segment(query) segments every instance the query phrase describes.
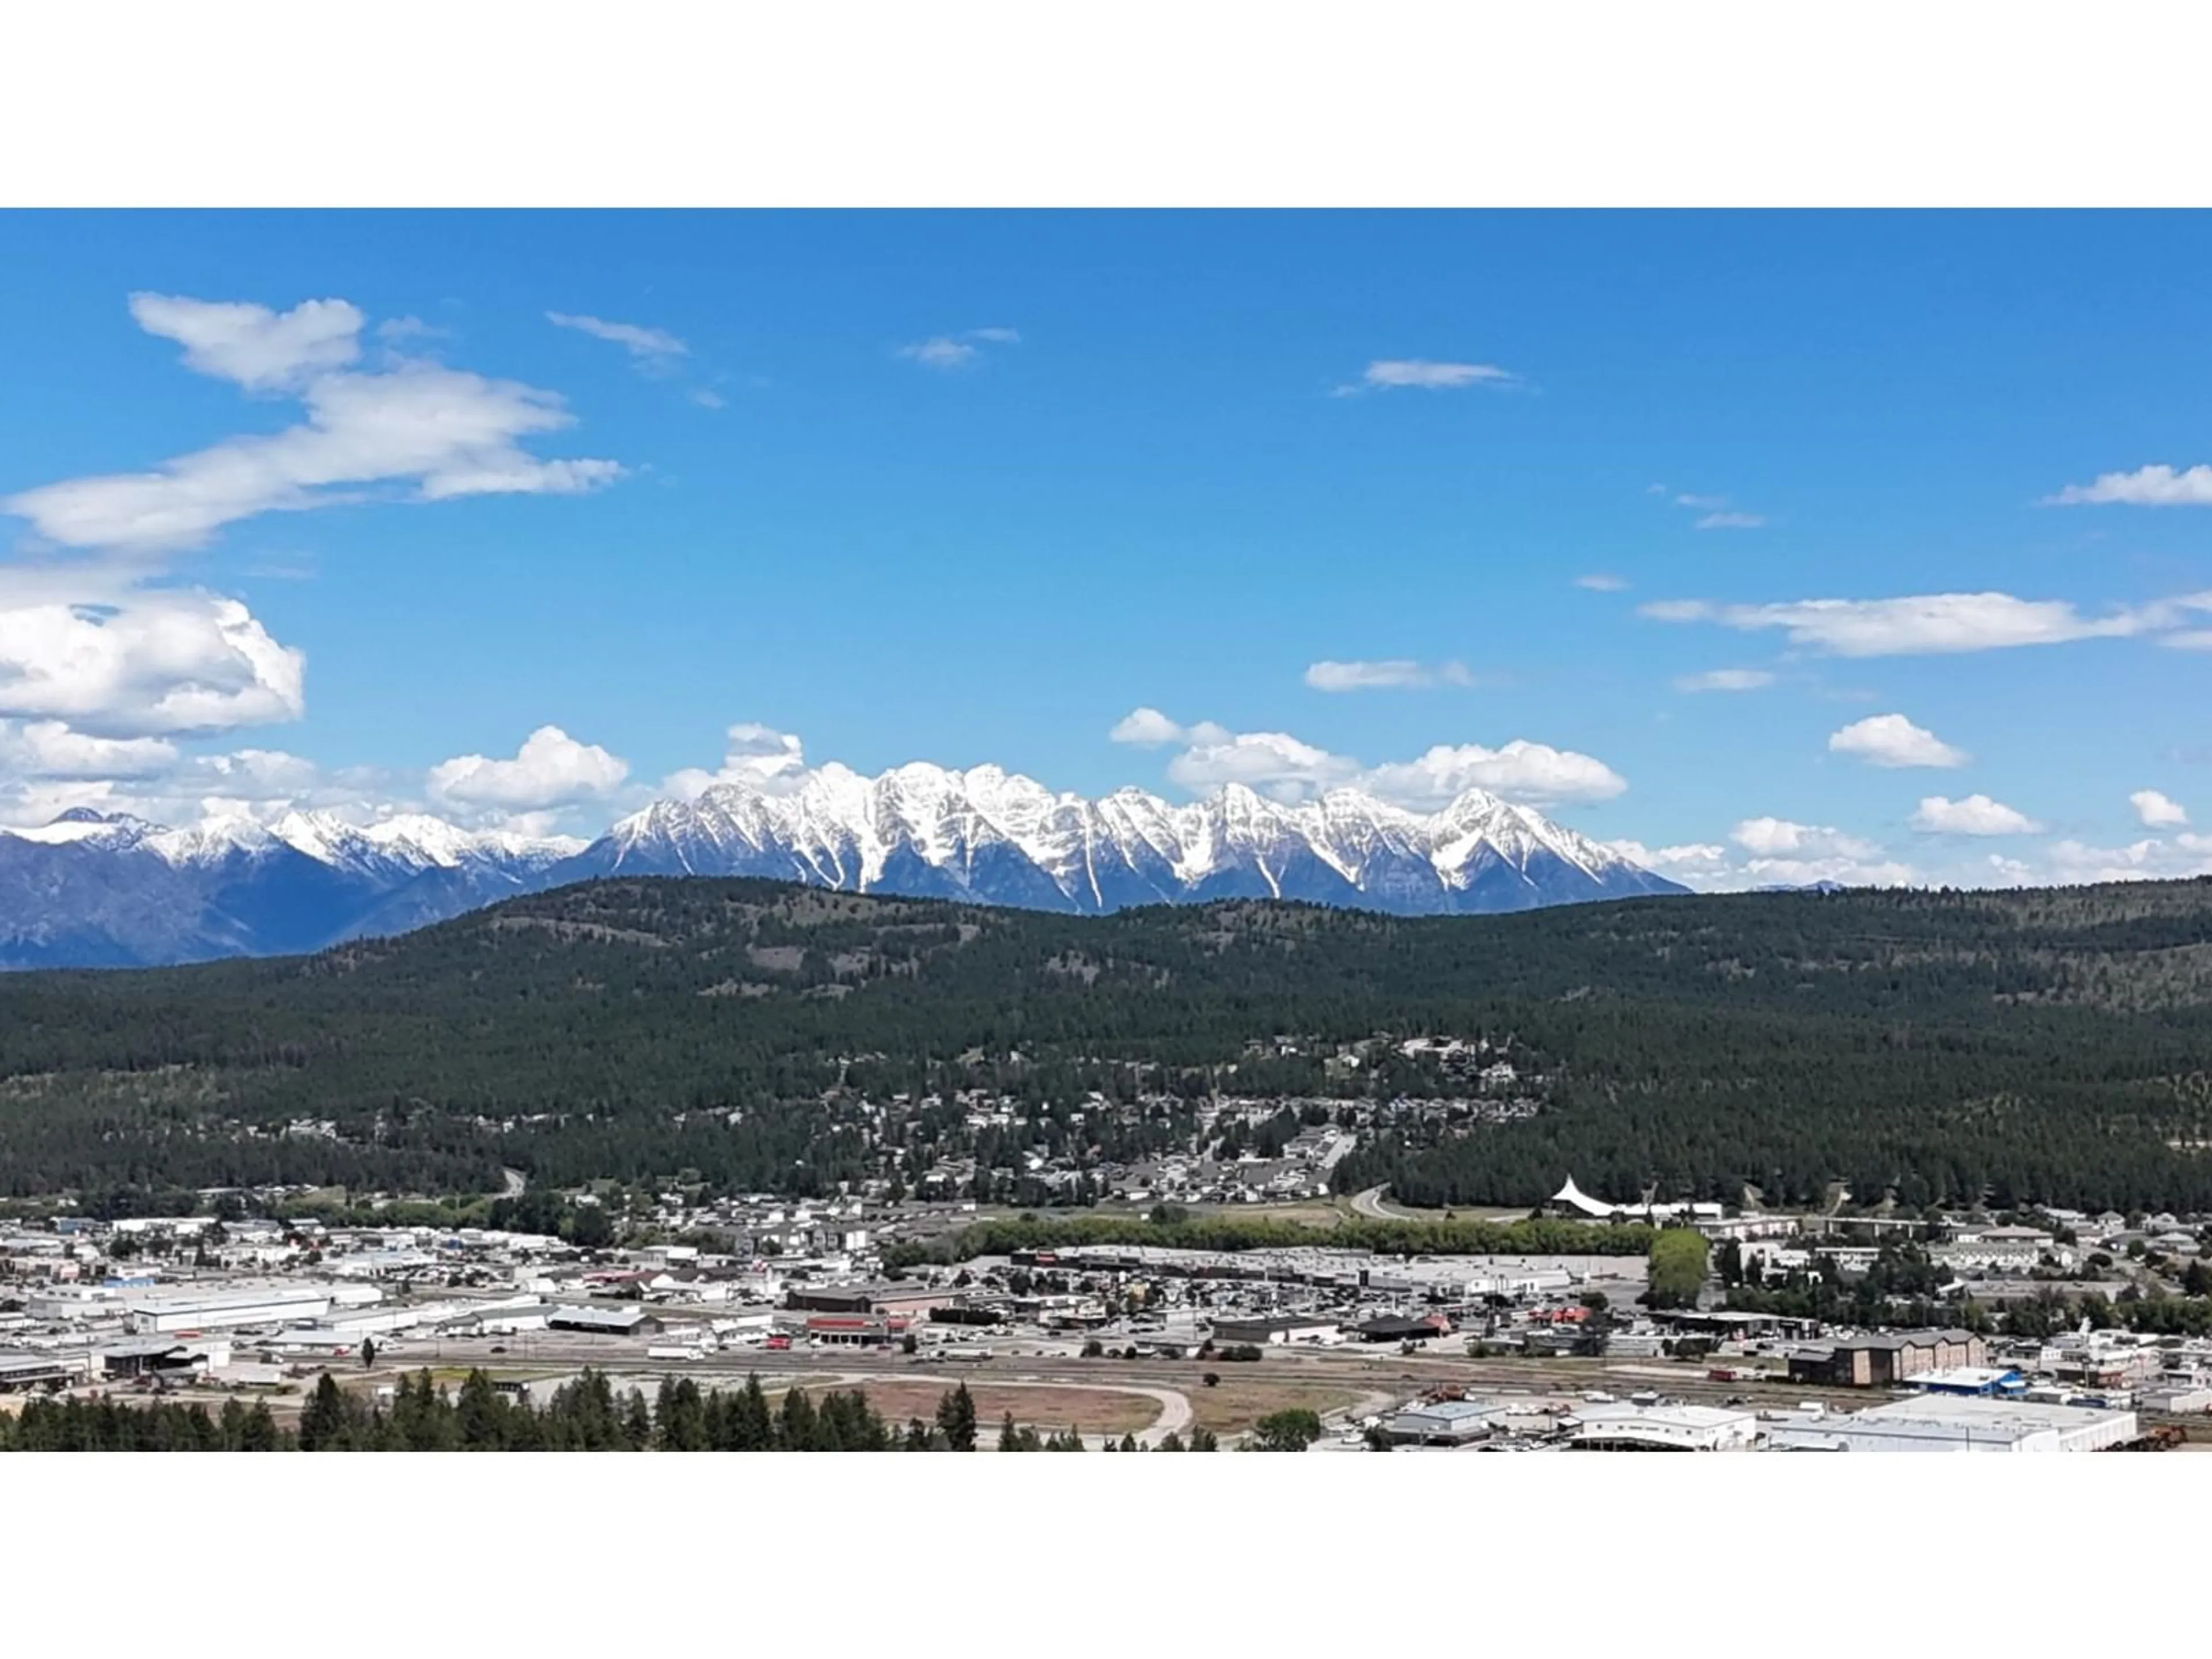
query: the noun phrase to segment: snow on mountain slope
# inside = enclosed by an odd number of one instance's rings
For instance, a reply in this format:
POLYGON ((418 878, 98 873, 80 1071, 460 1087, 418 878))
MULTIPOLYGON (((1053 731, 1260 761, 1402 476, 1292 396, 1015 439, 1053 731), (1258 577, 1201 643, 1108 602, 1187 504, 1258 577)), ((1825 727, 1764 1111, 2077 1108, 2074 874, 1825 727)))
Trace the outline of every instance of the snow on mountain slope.
POLYGON ((42 828, 0 831, 0 967, 149 963, 297 951, 423 926, 520 892, 615 873, 758 876, 835 888, 1094 914, 1146 904, 1272 896, 1416 915, 1484 912, 1683 890, 1524 807, 1474 790, 1426 816, 1346 788, 1286 805, 1236 784, 1202 801, 1176 805, 1131 787, 1091 800, 988 765, 963 772, 916 763, 869 778, 833 763, 763 787, 718 783, 690 800, 662 799, 622 820, 596 842, 470 830, 420 814, 359 827, 328 812, 292 812, 268 825, 234 815, 175 830, 77 810, 42 828))
POLYGON ((1131 788, 1095 800, 1060 793, 993 766, 964 772, 915 763, 868 779, 840 766, 823 767, 783 793, 734 782, 713 786, 691 802, 661 801, 623 821, 563 869, 571 872, 781 874, 842 890, 933 894, 1085 912, 1240 893, 1360 904, 1412 913, 1482 910, 1683 890, 1529 810, 1474 790, 1426 817, 1346 788, 1287 805, 1234 783, 1208 800, 1177 806, 1131 788))

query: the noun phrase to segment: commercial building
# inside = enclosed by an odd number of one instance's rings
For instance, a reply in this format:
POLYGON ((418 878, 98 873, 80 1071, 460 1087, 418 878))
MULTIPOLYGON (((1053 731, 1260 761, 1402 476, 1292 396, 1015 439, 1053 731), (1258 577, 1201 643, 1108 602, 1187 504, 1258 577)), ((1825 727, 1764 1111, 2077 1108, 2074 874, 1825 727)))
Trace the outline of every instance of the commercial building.
POLYGON ((1589 1406, 1576 1412, 1569 1443, 1572 1449, 1704 1451, 1708 1452, 1749 1449, 1759 1437, 1759 1420, 1753 1413, 1731 1408, 1683 1405, 1642 1407, 1629 1403, 1589 1406))
POLYGON ((661 1329, 661 1322, 635 1306, 620 1309, 566 1306, 555 1308, 546 1316, 546 1326, 550 1330, 603 1335, 626 1336, 655 1334, 661 1329))
POLYGON ((134 1297, 128 1302, 127 1325, 135 1334, 153 1334, 288 1324, 320 1320, 334 1305, 331 1286, 307 1284, 265 1285, 134 1297))
POLYGON ((1407 1407, 1384 1420, 1383 1431, 1392 1440, 1401 1443, 1458 1445, 1482 1439, 1497 1430, 1505 1408, 1490 1402, 1464 1401, 1427 1401, 1407 1407))
POLYGON ((1218 1344, 1264 1346, 1334 1340, 1339 1335, 1341 1322, 1334 1316, 1316 1314, 1267 1316, 1227 1317, 1214 1321, 1211 1334, 1218 1344))
POLYGON ((863 1314, 860 1315, 817 1315, 808 1317, 804 1327, 805 1338, 811 1343, 834 1346, 884 1347, 902 1340, 908 1330, 908 1322, 902 1316, 863 1314))
POLYGON ((2036 1403, 2024 1401, 1923 1395, 1846 1413, 1802 1413, 1768 1424, 1766 1436, 1770 1448, 1778 1450, 1911 1452, 2073 1452, 2106 1449, 2138 1438, 2138 1422, 2135 1412, 2036 1403))
POLYGON ((1789 1374, 1791 1381, 1841 1387, 1881 1387, 1908 1381, 1921 1373, 1986 1365, 1987 1352, 1984 1340, 1971 1332, 1954 1330, 1912 1331, 1850 1337, 1826 1345, 1801 1349, 1789 1356, 1789 1374))

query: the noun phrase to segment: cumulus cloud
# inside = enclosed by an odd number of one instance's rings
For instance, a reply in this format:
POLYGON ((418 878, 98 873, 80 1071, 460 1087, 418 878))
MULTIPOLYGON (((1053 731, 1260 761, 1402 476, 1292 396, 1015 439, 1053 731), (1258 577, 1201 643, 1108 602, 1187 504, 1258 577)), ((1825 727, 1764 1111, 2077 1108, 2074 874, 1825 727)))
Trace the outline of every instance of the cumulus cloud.
POLYGON ((140 556, 197 548, 223 526, 271 511, 297 511, 360 500, 380 486, 412 485, 416 497, 428 501, 486 493, 574 494, 599 488, 624 475, 621 465, 605 459, 543 459, 525 450, 521 441, 566 429, 574 421, 556 393, 405 358, 384 371, 362 372, 343 368, 357 355, 362 313, 343 301, 314 301, 279 316, 262 309, 140 295, 132 307, 143 325, 185 343, 187 364, 255 392, 283 391, 301 401, 305 421, 273 434, 236 436, 144 471, 74 478, 26 490, 0 501, 6 512, 27 520, 40 537, 60 547, 140 556))
POLYGON ((479 755, 458 756, 430 768, 427 779, 431 793, 440 799, 464 805, 493 807, 513 811, 543 810, 604 798, 615 791, 628 775, 628 764, 601 747, 578 742, 556 726, 546 725, 529 734, 513 759, 495 759, 479 755))
POLYGON ((1831 827, 1804 824, 1771 816, 1742 819, 1729 834, 1729 843, 1694 842, 1655 847, 1632 839, 1607 842, 1610 848, 1644 867, 1702 890, 1726 891, 1833 883, 1849 886, 1893 886, 1913 884, 1923 878, 1914 866, 1890 857, 1878 843, 1831 827))
POLYGON ((1593 573, 1574 578, 1574 585, 1585 590, 1604 592, 1620 592, 1627 589, 1630 585, 1626 580, 1618 575, 1602 573, 1593 573))
POLYGON ((1590 756, 1517 738, 1495 749, 1477 744, 1436 745, 1413 761, 1379 765, 1359 775, 1360 787, 1412 810, 1435 810, 1473 788, 1540 807, 1612 799, 1626 790, 1626 781, 1605 763, 1590 756))
POLYGON ((631 324, 610 321, 590 316, 547 311, 546 320, 555 325, 623 347, 635 366, 650 372, 663 371, 676 360, 688 355, 689 348, 685 341, 663 330, 631 324))
POLYGON ((1911 596, 1877 600, 1817 599, 1763 605, 1721 604, 1697 599, 1656 601, 1639 608, 1646 617, 1669 623, 1710 623, 1741 630, 1780 629, 1793 646, 1845 657, 1954 653, 2148 634, 2178 626, 2193 611, 2212 610, 2212 593, 2196 593, 2091 617, 2067 601, 2026 599, 1995 592, 1911 596))
POLYGON ((1727 847, 1713 843, 1686 843, 1654 848, 1632 839, 1620 839, 1603 843, 1610 850, 1644 868, 1692 885, 1709 885, 1726 881, 1733 871, 1727 847))
POLYGON ((1352 394, 1362 391, 1416 388, 1429 390, 1454 390, 1484 385, 1502 385, 1517 380, 1516 374, 1492 364, 1419 359, 1375 360, 1367 364, 1358 382, 1338 386, 1339 395, 1352 394))
POLYGON ((2073 840, 2059 841, 2046 851, 2052 879, 2065 883, 2124 881, 2179 878, 2212 874, 2212 836, 2184 832, 2168 839, 2147 838, 2121 848, 2100 848, 2073 840))
POLYGON ((2087 485, 2069 485, 2044 501, 2046 505, 2124 504, 2160 507, 2212 505, 2212 466, 2197 465, 2179 471, 2169 465, 2152 464, 2130 472, 2111 472, 2101 475, 2087 485))
POLYGON ((1293 799, 1352 781, 1358 772, 1358 764, 1281 732, 1222 733, 1211 741, 1197 742, 1170 760, 1167 775, 1176 783, 1197 791, 1209 791, 1232 783, 1242 784, 1282 799, 1293 799))
POLYGON ((146 332, 183 344, 186 366, 198 372, 233 381, 251 392, 270 392, 296 388, 318 374, 344 368, 356 359, 364 316, 344 300, 307 301, 281 314, 258 304, 216 302, 143 292, 129 296, 130 313, 146 332))
POLYGON ((1796 855, 1801 857, 1865 860, 1881 857, 1882 850, 1877 844, 1831 827, 1809 825, 1771 816, 1741 819, 1730 833, 1730 841, 1757 856, 1796 855))
POLYGON ((2150 788, 2132 793, 2128 799, 2145 827, 2163 828, 2185 825, 2189 822, 2187 810, 2160 792, 2150 788))
POLYGON ((1110 741, 1119 744, 1159 747, 1182 740, 1185 729, 1160 711, 1150 707, 1139 707, 1115 724, 1107 733, 1110 741))
POLYGON ((1317 661, 1308 667, 1303 678, 1310 688, 1331 693, 1382 689, 1425 688, 1441 684, 1464 686, 1473 684, 1473 677, 1462 662, 1452 661, 1431 666, 1415 660, 1401 659, 1369 661, 1317 661))
POLYGON ((797 787, 806 773, 803 743, 799 736, 758 723, 740 722, 726 728, 725 758, 718 769, 685 769, 670 775, 663 783, 664 791, 681 799, 692 799, 708 788, 720 785, 740 785, 776 793, 797 787))
POLYGON ((58 720, 91 736, 120 738, 211 732, 234 726, 295 720, 303 713, 304 653, 277 643, 240 601, 195 590, 161 589, 118 592, 111 601, 71 604, 44 599, 11 605, 0 598, 0 718, 58 720))
POLYGON ((1719 669, 1677 678, 1673 683, 1676 690, 1692 693, 1715 692, 1744 692, 1765 688, 1773 683, 1775 676, 1768 671, 1747 669, 1719 669))
POLYGON ((1827 746, 1832 752, 1850 755, 1877 766, 1887 768, 1954 768, 1965 764, 1971 757, 1897 713, 1868 717, 1842 727, 1829 737, 1827 746))
POLYGON ((1972 836, 2009 836, 2039 832, 2042 826, 2019 811, 1979 793, 1955 801, 1939 795, 1923 798, 1910 821, 1913 829, 1928 833, 1972 836))
POLYGON ((139 779, 164 775, 176 766, 179 752, 173 744, 159 738, 109 738, 82 734, 57 720, 17 723, 0 721, 0 773, 39 780, 139 779))
POLYGON ((1017 329, 996 326, 972 329, 958 334, 939 335, 898 348, 896 356, 927 368, 942 370, 955 369, 969 366, 979 357, 982 345, 1018 343, 1021 337, 1017 329))

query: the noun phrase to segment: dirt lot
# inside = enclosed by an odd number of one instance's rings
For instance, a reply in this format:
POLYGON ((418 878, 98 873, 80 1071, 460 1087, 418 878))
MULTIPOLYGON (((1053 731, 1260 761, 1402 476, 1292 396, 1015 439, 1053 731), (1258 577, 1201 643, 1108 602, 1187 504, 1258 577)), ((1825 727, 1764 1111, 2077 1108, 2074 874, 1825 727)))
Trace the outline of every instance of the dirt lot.
POLYGON ((1224 1439, 1248 1431, 1259 1419, 1281 1410, 1307 1408, 1322 1414, 1350 1407, 1358 1397, 1350 1389, 1304 1381, 1233 1375, 1235 1368, 1224 1368, 1221 1382, 1214 1388, 1195 1387, 1188 1389, 1196 1425, 1208 1428, 1224 1439))
MULTIPOLYGON (((1048 1431, 1072 1427, 1081 1432, 1121 1435, 1146 1430, 1160 1415, 1160 1403, 1144 1395, 1076 1387, 1045 1387, 1015 1384, 970 1383, 981 1432, 993 1437, 1004 1415, 1011 1411, 1017 1423, 1048 1431)), ((933 1422, 940 1399, 955 1383, 899 1380, 861 1384, 872 1403, 896 1428, 914 1417, 933 1422)))

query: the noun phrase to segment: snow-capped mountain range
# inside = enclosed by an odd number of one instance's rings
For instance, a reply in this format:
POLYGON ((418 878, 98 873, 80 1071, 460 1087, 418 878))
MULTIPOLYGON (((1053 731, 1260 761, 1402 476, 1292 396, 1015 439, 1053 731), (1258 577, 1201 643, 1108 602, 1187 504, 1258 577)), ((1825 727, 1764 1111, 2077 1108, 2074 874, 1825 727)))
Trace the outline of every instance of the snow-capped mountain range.
POLYGON ((831 763, 778 789, 721 782, 690 800, 661 800, 622 820, 594 842, 467 830, 421 814, 358 827, 327 813, 292 813, 269 825, 233 817, 177 830, 79 809, 43 827, 0 832, 0 967, 131 965, 295 951, 423 925, 524 891, 611 874, 756 875, 841 889, 1094 914, 1139 904, 1273 896, 1413 914, 1479 913, 1684 890, 1524 807, 1472 790, 1431 815, 1410 812, 1350 789, 1286 805, 1234 784, 1207 800, 1179 805, 1132 788, 1095 799, 1059 793, 992 766, 958 771, 914 763, 870 778, 831 763))

